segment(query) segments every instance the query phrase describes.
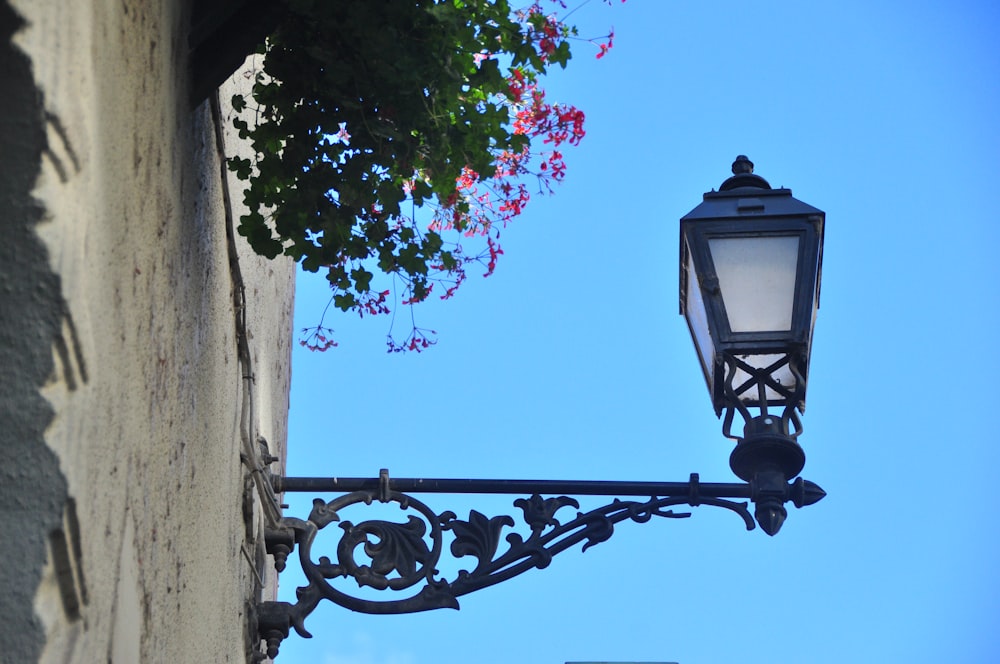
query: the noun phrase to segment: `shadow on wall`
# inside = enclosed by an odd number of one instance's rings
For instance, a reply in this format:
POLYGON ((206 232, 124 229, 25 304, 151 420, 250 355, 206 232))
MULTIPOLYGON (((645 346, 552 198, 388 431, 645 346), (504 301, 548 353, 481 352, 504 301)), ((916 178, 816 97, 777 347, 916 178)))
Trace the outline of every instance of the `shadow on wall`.
POLYGON ((0 624, 4 625, 4 657, 14 661, 37 661, 45 643, 44 627, 34 612, 34 600, 51 544, 53 561, 61 586, 67 619, 78 619, 80 602, 87 602, 84 588, 73 586, 72 561, 79 558, 78 531, 65 486, 56 455, 46 445, 44 433, 54 413, 39 391, 54 369, 53 350, 59 356, 69 389, 88 379, 57 275, 50 269, 46 247, 34 231, 43 218, 42 206, 31 194, 40 170, 42 154, 50 154, 61 178, 67 169, 49 152, 46 140, 46 122, 60 135, 58 118, 46 117, 42 96, 35 84, 29 58, 13 44, 12 37, 25 23, 5 0, 0 0, 0 139, 0 218, 4 236, 0 242, 0 365, 4 376, 0 383, 0 446, 6 458, 0 469, 0 557, 13 563, 0 566, 0 624))

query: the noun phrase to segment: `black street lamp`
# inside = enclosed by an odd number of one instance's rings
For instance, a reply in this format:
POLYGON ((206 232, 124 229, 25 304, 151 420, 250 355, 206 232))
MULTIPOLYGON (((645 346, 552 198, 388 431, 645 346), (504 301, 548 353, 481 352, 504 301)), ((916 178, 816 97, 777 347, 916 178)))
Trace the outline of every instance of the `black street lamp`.
MULTIPOLYGON (((681 219, 680 308, 687 321, 717 415, 725 413, 723 435, 739 442, 729 458, 732 470, 741 480, 780 484, 800 474, 806 459, 796 440, 802 429, 797 412, 804 412, 808 370, 813 330, 818 309, 825 213, 792 197, 791 189, 772 189, 765 179, 753 173, 753 163, 741 154, 732 165, 733 175, 717 190, 704 194, 704 201, 681 219), (742 438, 733 435, 730 427, 737 410, 746 421, 742 438)), ((757 502, 756 519, 769 535, 778 531, 787 513, 779 502, 757 502)))
POLYGON ((503 581, 531 569, 547 567, 553 556, 583 541, 583 549, 611 538, 616 523, 691 516, 672 507, 711 505, 737 513, 749 531, 756 526, 745 501, 754 502, 756 521, 769 536, 777 533, 786 518, 786 501, 803 508, 825 497, 823 489, 799 476, 806 457, 796 441, 801 429, 813 326, 818 308, 824 213, 793 198, 789 189, 772 189, 744 155, 733 163, 733 175, 681 220, 681 310, 687 320, 717 415, 724 415, 723 434, 738 441, 729 464, 742 483, 701 483, 696 473, 686 482, 418 479, 394 479, 383 469, 378 478, 312 478, 270 477, 274 492, 340 492, 332 501, 316 498, 307 520, 286 517, 266 532, 266 547, 280 573, 295 548, 308 584, 296 590, 297 602, 263 602, 255 611, 256 632, 273 658, 292 627, 306 638, 305 619, 324 598, 351 610, 375 614, 408 613, 440 608, 459 608, 458 597, 503 581), (509 531, 516 521, 508 515, 488 517, 474 510, 463 520, 451 511, 436 513, 412 495, 419 493, 531 495, 513 502, 522 512, 526 535, 509 531), (409 513, 403 523, 372 519, 355 525, 339 516, 348 507, 392 502, 409 513), (311 551, 319 530, 336 521, 343 531, 336 547, 336 561, 324 555, 314 562, 311 551), (615 496, 613 502, 562 522, 555 516, 565 508, 580 509, 572 495, 615 496), (473 558, 474 564, 450 580, 437 577, 447 537, 452 558, 473 558), (393 595, 389 599, 369 600, 333 586, 329 580, 348 577, 364 586, 393 595), (737 410, 746 421, 742 438, 732 435, 730 425, 737 410))

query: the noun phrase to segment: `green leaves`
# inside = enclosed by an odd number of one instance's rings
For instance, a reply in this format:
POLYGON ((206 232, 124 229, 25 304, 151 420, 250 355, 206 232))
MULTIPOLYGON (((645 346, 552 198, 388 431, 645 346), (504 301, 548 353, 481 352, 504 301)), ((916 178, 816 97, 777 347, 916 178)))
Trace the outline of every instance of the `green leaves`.
POLYGON ((256 211, 252 211, 242 218, 237 230, 240 234, 244 236, 257 253, 268 258, 274 258, 281 254, 283 249, 281 241, 273 237, 271 230, 267 225, 262 215, 256 211))
POLYGON ((357 302, 353 293, 348 292, 344 293, 338 293, 334 295, 333 301, 335 306, 339 309, 346 312, 356 306, 357 302))
POLYGON ((351 271, 351 277, 354 281, 354 288, 359 292, 367 292, 370 288, 370 281, 374 275, 370 272, 361 268, 357 268, 351 271))
POLYGON ((228 168, 235 173, 238 179, 243 180, 250 180, 252 168, 252 163, 249 159, 234 157, 228 160, 227 163, 228 168))
MULTIPOLYGON (((499 251, 497 230, 520 211, 528 198, 524 185, 508 185, 503 178, 546 175, 528 172, 522 163, 532 136, 526 132, 524 114, 551 114, 555 108, 528 96, 536 81, 553 64, 564 66, 571 56, 567 37, 573 31, 535 6, 515 14, 506 0, 412 0, 405 2, 287 0, 288 16, 268 41, 265 59, 252 87, 253 112, 242 95, 233 96, 234 126, 257 154, 254 160, 232 157, 227 167, 249 185, 244 199, 249 211, 241 220, 239 231, 257 252, 270 258, 285 253, 311 271, 326 270, 336 308, 374 314, 387 312, 386 290, 373 290, 378 272, 403 289, 403 303, 425 300, 436 282, 443 283, 448 298, 465 278, 464 266, 477 261, 492 270, 499 251), (464 253, 464 235, 488 235, 488 251, 464 253), (410 211, 428 207, 433 221, 431 231, 410 211), (517 93, 511 92, 516 67, 517 93)), ((433 344, 416 327, 406 343, 411 350, 433 344)))

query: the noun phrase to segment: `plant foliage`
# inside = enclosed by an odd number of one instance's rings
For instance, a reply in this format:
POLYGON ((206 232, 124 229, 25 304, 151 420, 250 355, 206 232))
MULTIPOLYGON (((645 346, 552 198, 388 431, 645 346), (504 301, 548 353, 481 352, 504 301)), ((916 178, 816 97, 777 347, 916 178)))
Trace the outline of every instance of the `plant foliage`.
MULTIPOLYGON (((247 183, 245 200, 248 210, 238 228, 259 255, 290 255, 309 271, 325 270, 335 307, 363 315, 390 313, 390 288, 377 287, 376 273, 390 274, 395 300, 407 306, 425 300, 438 285, 440 298, 449 298, 464 279, 470 264, 481 264, 490 275, 500 254, 499 231, 522 211, 530 196, 528 183, 533 181, 545 192, 566 173, 560 146, 583 138, 583 113, 572 106, 548 103, 537 81, 554 64, 565 68, 576 31, 537 4, 515 11, 506 0, 287 0, 288 14, 266 44, 262 71, 257 73, 250 100, 238 95, 232 99, 240 136, 250 140, 255 159, 231 158, 228 167, 247 183), (415 214, 418 207, 426 210, 421 224, 415 214)), ((389 333, 389 350, 421 350, 434 342, 429 331, 415 327, 401 343, 389 333)), ((303 344, 322 351, 336 344, 322 320, 304 332, 303 344)), ((600 58, 612 44, 610 35, 597 42, 600 58)))

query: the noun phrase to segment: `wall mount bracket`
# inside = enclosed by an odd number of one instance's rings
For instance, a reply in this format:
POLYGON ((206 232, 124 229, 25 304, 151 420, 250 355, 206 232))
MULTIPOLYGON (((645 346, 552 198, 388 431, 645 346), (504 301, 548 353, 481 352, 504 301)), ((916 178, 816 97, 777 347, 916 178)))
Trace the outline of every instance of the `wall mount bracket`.
POLYGON ((330 501, 317 497, 306 520, 286 516, 265 534, 266 547, 280 574, 295 548, 308 585, 296 589, 297 603, 264 601, 256 612, 257 634, 266 644, 267 656, 273 659, 292 628, 305 639, 311 637, 303 622, 324 598, 350 610, 372 614, 404 614, 442 608, 459 608, 458 597, 499 583, 535 568, 547 567, 555 555, 583 541, 583 550, 610 538, 618 522, 646 523, 657 517, 673 519, 688 518, 692 513, 671 509, 680 506, 716 506, 739 515, 748 531, 756 527, 746 501, 755 502, 757 522, 771 535, 784 520, 786 501, 801 507, 820 501, 826 494, 817 484, 799 478, 787 483, 781 473, 761 472, 747 483, 702 483, 696 473, 686 482, 649 482, 440 479, 392 479, 384 468, 378 478, 313 478, 271 477, 275 492, 343 493, 330 501), (518 494, 531 496, 515 500, 528 536, 514 531, 515 519, 508 515, 488 517, 474 509, 462 520, 453 511, 434 512, 411 493, 487 494, 518 494), (341 520, 339 513, 350 506, 394 503, 409 513, 404 523, 373 519, 356 524, 341 520), (335 561, 325 554, 314 561, 312 549, 318 532, 335 521, 343 531, 336 546, 335 561), (437 567, 444 554, 446 533, 452 558, 472 557, 476 565, 458 572, 451 580, 439 578, 437 567), (387 592, 392 599, 376 600, 351 595, 331 585, 330 580, 352 577, 359 586, 387 592), (556 515, 568 507, 579 511, 580 503, 573 496, 613 496, 612 502, 561 521, 556 515), (357 554, 367 559, 359 563, 357 554))

